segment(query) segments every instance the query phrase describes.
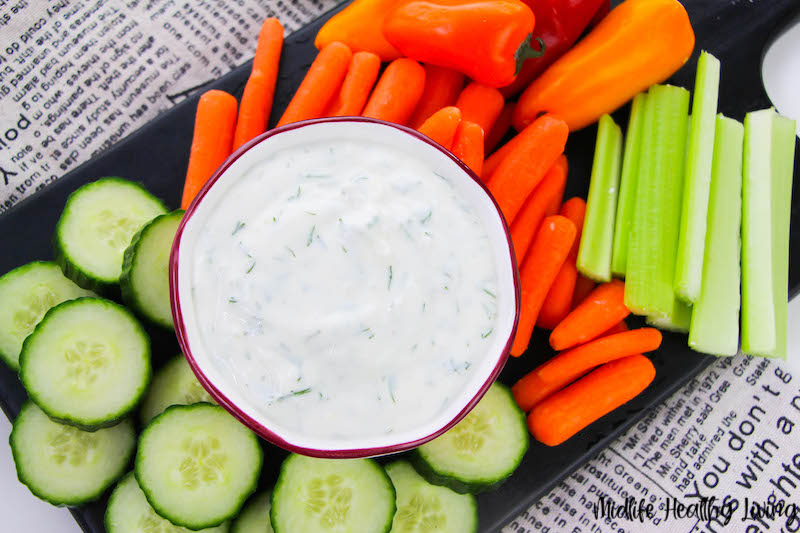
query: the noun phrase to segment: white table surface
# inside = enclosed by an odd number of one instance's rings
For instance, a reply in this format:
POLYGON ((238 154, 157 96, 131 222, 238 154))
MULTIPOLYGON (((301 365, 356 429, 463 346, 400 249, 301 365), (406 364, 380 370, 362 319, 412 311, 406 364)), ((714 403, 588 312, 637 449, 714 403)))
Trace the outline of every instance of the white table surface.
MULTIPOLYGON (((80 533, 80 529, 67 510, 54 507, 34 497, 25 486, 18 482, 9 447, 6 443, 11 429, 10 423, 4 416, 0 416, 0 516, 4 517, 0 530, 11 533, 43 533, 47 532, 80 533)), ((775 45, 765 56, 763 76, 771 99, 780 112, 798 120, 798 135, 800 135, 800 66, 800 24, 796 24, 776 41, 775 45)), ((795 356, 790 365, 796 374, 800 374, 800 334, 800 297, 789 304, 789 328, 790 356, 795 356)))

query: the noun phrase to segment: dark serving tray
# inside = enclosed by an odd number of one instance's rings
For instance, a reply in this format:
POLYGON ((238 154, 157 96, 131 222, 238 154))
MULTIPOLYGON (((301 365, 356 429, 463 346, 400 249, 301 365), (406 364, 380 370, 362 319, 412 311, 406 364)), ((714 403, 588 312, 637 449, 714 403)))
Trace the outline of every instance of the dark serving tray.
MULTIPOLYGON (((0 216, 0 232, 3 236, 0 274, 32 260, 53 258, 49 240, 68 194, 81 185, 104 175, 119 175, 141 181, 172 208, 179 205, 198 94, 165 113, 108 150, 0 216)), ((564 444, 551 449, 534 441, 519 470, 498 490, 478 495, 480 531, 497 531, 541 497, 560 480, 582 465, 642 417, 647 409, 660 403, 715 359, 689 351, 685 335, 665 334, 662 347, 651 356, 658 371, 654 382, 642 395, 595 423, 564 444)), ((722 61, 719 111, 741 121, 745 112, 770 106, 762 85, 760 69, 763 50, 773 34, 800 6, 799 0, 684 0, 698 39, 692 59, 668 81, 692 89, 698 51, 707 49, 722 61)), ((285 43, 271 124, 276 122, 315 55, 313 36, 338 7, 290 36, 285 43)), ((567 148, 571 168, 565 197, 587 194, 596 130, 594 126, 571 135, 567 148)), ((528 354, 509 362, 499 379, 509 385, 552 354, 545 335, 537 331, 528 354)), ((13 420, 26 396, 16 374, 0 363, 0 407, 13 420)), ((105 499, 70 511, 86 533, 102 533, 105 499)), ((152 331, 155 366, 180 350, 172 333, 152 331)), ((251 65, 245 64, 209 86, 240 95, 251 65)), ((790 294, 800 291, 800 237, 797 231, 791 231, 790 294)), ((278 466, 286 453, 265 443, 267 450, 262 484, 274 483, 278 466)), ((618 123, 627 124, 627 108, 614 115, 618 123)), ((797 194, 792 204, 792 228, 796 230, 797 194)), ((800 168, 800 149, 795 158, 795 168, 800 168)), ((800 172, 794 172, 795 189, 800 172)))

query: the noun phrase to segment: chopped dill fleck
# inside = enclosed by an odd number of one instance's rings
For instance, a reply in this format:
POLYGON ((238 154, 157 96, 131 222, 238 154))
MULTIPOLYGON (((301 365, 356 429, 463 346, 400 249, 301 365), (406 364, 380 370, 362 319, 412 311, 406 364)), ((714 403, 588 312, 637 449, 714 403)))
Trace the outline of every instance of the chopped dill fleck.
POLYGON ((321 174, 323 173, 317 174, 313 173, 305 174, 305 178, 310 179, 322 179, 331 177, 331 175, 329 174, 321 174))
POLYGON ((301 195, 301 186, 298 186, 298 189, 296 194, 289 197, 288 200, 291 201, 299 199, 301 195))
POLYGON ((274 223, 275 221, 276 223, 277 219, 274 215, 272 218, 274 223))
POLYGON ((431 233, 426 231, 425 233, 424 231, 424 235, 430 238, 431 237, 431 233))
POLYGON ((422 308, 422 312, 425 312, 426 310, 426 306, 427 306, 426 302, 423 302, 422 308))
POLYGON ((312 227, 307 240, 306 246, 308 247, 312 244, 315 232, 315 225, 312 227))
POLYGON ((285 248, 290 252, 292 256, 296 258, 295 252, 289 247, 287 245, 285 248))
POLYGON ((234 297, 230 297, 228 301, 230 303, 236 303, 239 301, 234 297))
POLYGON ((341 247, 344 252, 344 253, 348 253, 348 252, 347 248, 343 245, 341 245, 341 247))
POLYGON ((443 287, 445 291, 449 290, 449 287, 446 285, 443 287))
POLYGON ((411 351, 416 351, 416 350, 418 346, 418 344, 414 344, 411 348, 411 351))
POLYGON ((316 213, 308 211, 305 211, 306 214, 308 214, 312 216, 316 216, 316 213))
POLYGON ((237 233, 243 228, 245 227, 245 223, 238 220, 236 226, 231 235, 235 235, 237 233))
POLYGON ((253 261, 250 266, 248 270, 245 272, 249 274, 253 269, 256 263, 257 262, 253 261))
POLYGON ((433 173, 438 177, 445 181, 446 182, 448 182, 447 178, 446 178, 441 174, 435 171, 433 173))
POLYGON ((373 334, 372 334, 368 337, 369 339, 373 339, 375 336, 374 332, 373 334))
POLYGON ((429 210, 428 214, 420 221, 423 224, 427 223, 430 219, 432 215, 432 210, 429 210))
POLYGON ((391 288, 393 276, 393 270, 391 264, 388 268, 388 283, 387 290, 390 290, 391 288))
POLYGON ((307 336, 305 339, 306 342, 316 337, 321 334, 321 330, 318 329, 313 333, 307 336))
POLYGON ((496 295, 487 289, 484 288, 483 291, 487 294, 493 298, 496 298, 496 295))
POLYGON ((343 223, 343 221, 341 217, 339 217, 338 220, 338 222, 343 223))
POLYGON ((363 329, 362 328, 361 333, 369 332, 371 328, 368 327, 363 329))
POLYGON ((311 390, 311 388, 310 387, 305 389, 297 391, 292 391, 291 394, 295 396, 306 394, 310 392, 311 390))
POLYGON ((493 331, 493 328, 491 328, 486 332, 481 334, 481 338, 485 339, 489 336, 490 336, 493 331))

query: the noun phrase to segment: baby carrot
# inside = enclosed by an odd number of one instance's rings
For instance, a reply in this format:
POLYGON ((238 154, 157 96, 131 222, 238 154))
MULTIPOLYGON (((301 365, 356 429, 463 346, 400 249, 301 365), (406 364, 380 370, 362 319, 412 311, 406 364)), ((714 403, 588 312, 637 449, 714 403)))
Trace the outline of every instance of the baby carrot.
POLYGON ((363 51, 353 54, 347 72, 340 89, 329 104, 324 114, 328 117, 349 116, 359 116, 361 113, 378 76, 381 64, 379 56, 373 53, 363 51))
POLYGON ((532 241, 544 217, 557 214, 557 209, 552 206, 560 204, 567 177, 567 159, 563 156, 558 158, 541 182, 528 198, 510 228, 512 240, 518 266, 521 266, 532 241))
POLYGON ((484 149, 485 153, 490 153, 496 147, 509 131, 511 127, 513 111, 515 104, 514 102, 509 102, 504 105, 503 109, 491 129, 486 136, 484 149))
POLYGON ((505 101, 501 93, 496 89, 473 81, 464 88, 459 95, 455 105, 462 111, 464 120, 468 120, 477 124, 482 128, 484 132, 489 132, 497 120, 504 107, 505 101))
POLYGON ((527 412, 550 395, 568 385, 592 369, 596 367, 614 360, 655 350, 660 346, 662 339, 661 333, 655 328, 642 328, 640 329, 605 336, 585 344, 560 353, 519 380, 512 388, 512 392, 520 408, 527 412))
POLYGON ((607 363, 571 385, 555 393, 536 405, 530 413, 527 420, 529 429, 534 438, 548 446, 555 446, 565 441, 593 422, 634 398, 650 384, 655 376, 655 369, 651 361, 639 353, 607 363))
POLYGON ((591 292, 587 298, 565 317, 563 321, 552 331, 550 338, 551 348, 560 351, 587 342, 595 338, 628 316, 630 312, 624 303, 624 294, 625 284, 619 280, 612 280, 611 282, 600 284, 591 292))
POLYGON ((206 182, 231 153, 237 114, 237 101, 233 96, 225 92, 217 90, 211 90, 204 93, 199 100, 196 113, 194 130, 181 204, 181 209, 186 209, 206 182))
POLYGON ((537 233, 528 255, 522 265, 520 272, 521 296, 521 308, 517 332, 510 352, 512 356, 519 357, 527 349, 542 302, 560 268, 567 256, 575 238, 576 230, 574 224, 563 216, 552 216, 545 219, 537 233))
POLYGON ((505 217, 507 223, 511 224, 528 196, 538 184, 555 161, 564 150, 569 130, 565 122, 555 116, 547 114, 537 119, 517 136, 520 139, 515 147, 500 164, 489 180, 488 186, 505 217))
POLYGON ((462 117, 462 112, 456 107, 450 106, 441 109, 429 117, 418 129, 419 132, 425 135, 445 148, 450 150, 462 117))
POLYGON ((559 214, 568 218, 576 225, 577 234, 568 258, 562 267, 544 301, 537 322, 537 326, 551 330, 557 326, 571 310, 574 291, 578 273, 576 263, 577 253, 585 215, 586 204, 583 199, 576 197, 564 202, 559 214))
POLYGON ((400 58, 389 64, 378 81, 362 113, 363 116, 403 125, 407 123, 419 101, 423 92, 425 84, 425 69, 416 61, 406 58, 400 58))
POLYGON ((246 142, 266 131, 271 110, 277 77, 283 42, 283 27, 277 18, 272 17, 266 19, 262 25, 260 31, 250 76, 245 86, 239 108, 239 112, 234 135, 233 150, 237 149, 246 142))
POLYGON ((444 107, 454 105, 463 85, 465 76, 460 72, 440 66, 425 64, 425 83, 422 95, 408 123, 410 127, 417 129, 434 113, 444 107))
POLYGON ((346 74, 353 54, 345 44, 334 42, 327 45, 319 52, 278 123, 278 126, 303 120, 322 117, 329 103, 339 90, 346 74))
POLYGON ((462 120, 457 130, 451 151, 457 157, 466 165, 478 176, 480 176, 482 164, 483 164, 484 134, 483 130, 479 125, 462 119, 462 120))

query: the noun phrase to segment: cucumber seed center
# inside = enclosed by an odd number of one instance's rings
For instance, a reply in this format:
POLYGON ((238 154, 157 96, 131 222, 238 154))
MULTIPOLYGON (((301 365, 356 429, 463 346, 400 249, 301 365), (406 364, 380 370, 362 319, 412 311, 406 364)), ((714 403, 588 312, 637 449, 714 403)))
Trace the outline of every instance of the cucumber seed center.
POLYGON ((196 380, 189 383, 186 387, 183 399, 183 404, 188 405, 201 402, 215 403, 213 399, 197 380, 196 380))
POLYGON ((55 293, 47 285, 41 284, 31 289, 26 298, 21 303, 19 308, 15 311, 13 316, 14 326, 17 332, 26 335, 31 332, 41 319, 46 311, 58 303, 55 293))
POLYGON ((440 501, 436 496, 425 498, 418 494, 411 498, 408 503, 397 510, 397 519, 393 527, 392 531, 396 530, 400 533, 405 532, 410 532, 414 530, 427 531, 432 531, 444 529, 446 525, 446 517, 442 510, 442 506, 440 501))
POLYGON ((89 460, 89 456, 97 446, 97 439, 93 437, 95 434, 82 431, 74 427, 65 425, 57 428, 50 432, 48 436, 47 442, 49 446, 50 456, 54 463, 60 465, 66 462, 73 466, 80 466, 89 460))
POLYGON ((308 484, 307 496, 305 504, 307 509, 320 517, 320 524, 328 530, 345 524, 350 507, 353 493, 351 488, 344 486, 342 477, 333 473, 324 479, 315 478, 308 484))
POLYGON ((119 216, 109 210, 104 210, 99 213, 98 218, 100 222, 97 226, 100 237, 112 248, 119 251, 124 251, 129 245, 134 234, 139 228, 142 225, 140 221, 124 216, 119 216))
POLYGON ((186 454, 179 467, 184 486, 192 491, 202 484, 210 484, 224 480, 224 470, 227 457, 223 452, 219 439, 213 436, 206 437, 185 437, 181 444, 183 450, 186 454))
POLYGON ((459 423, 451 429, 456 446, 458 450, 469 453, 475 453, 481 450, 485 442, 485 438, 483 434, 489 429, 489 425, 483 417, 473 411, 459 423))
POLYGON ((179 533, 186 530, 170 523, 165 519, 156 514, 148 504, 147 508, 142 515, 138 523, 138 531, 141 531, 145 533, 179 533))
POLYGON ((108 363, 108 346, 100 342, 79 340, 70 347, 65 350, 64 355, 66 362, 66 376, 79 388, 83 389, 92 385, 97 379, 108 363))

